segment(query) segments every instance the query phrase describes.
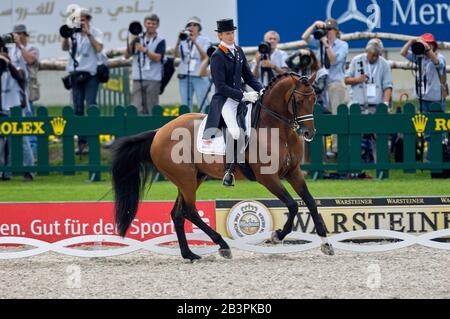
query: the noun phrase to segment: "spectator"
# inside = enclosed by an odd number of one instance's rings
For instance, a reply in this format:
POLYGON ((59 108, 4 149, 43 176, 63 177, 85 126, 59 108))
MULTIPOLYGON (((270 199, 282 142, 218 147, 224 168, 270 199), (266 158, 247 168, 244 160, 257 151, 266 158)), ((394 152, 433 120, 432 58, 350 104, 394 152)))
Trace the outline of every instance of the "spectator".
POLYGON ((133 55, 132 70, 133 87, 132 96, 132 102, 138 109, 139 115, 151 115, 153 107, 159 104, 159 92, 160 94, 163 67, 162 63, 166 48, 166 41, 158 35, 157 30, 160 25, 160 19, 155 13, 144 18, 144 26, 146 30, 144 36, 136 36, 132 35, 125 55, 126 59, 133 55))
MULTIPOLYGON (((443 93, 441 82, 441 74, 445 79, 446 73, 445 69, 446 63, 445 58, 441 53, 437 52, 438 48, 438 44, 434 37, 431 33, 425 33, 419 38, 408 41, 401 50, 401 55, 412 62, 417 62, 416 57, 411 50, 411 46, 416 42, 422 43, 425 47, 424 56, 422 66, 422 84, 423 82, 422 100, 423 112, 429 112, 431 104, 436 103, 441 104, 442 108, 442 112, 445 112, 445 97, 443 93)), ((419 93, 416 89, 416 95, 419 99, 419 93)))
MULTIPOLYGON (((350 63, 350 67, 346 74, 345 83, 351 86, 351 93, 352 103, 360 103, 362 114, 375 114, 377 105, 385 103, 388 107, 391 99, 393 86, 391 69, 388 63, 382 56, 384 48, 380 39, 371 39, 366 46, 366 53, 355 56, 350 63)), ((376 161, 375 138, 374 134, 364 134, 362 142, 362 159, 366 162, 372 162, 376 161)))
POLYGON ((253 68, 253 73, 255 77, 259 79, 260 83, 266 86, 271 78, 279 74, 284 73, 288 71, 288 67, 285 61, 288 57, 287 53, 277 48, 280 40, 279 34, 275 31, 267 31, 264 36, 264 41, 270 44, 270 50, 269 55, 266 59, 261 53, 259 49, 255 56, 255 60, 253 68), (264 69, 269 70, 271 76, 265 77, 263 71, 264 69))
POLYGON ((181 103, 188 106, 192 112, 193 98, 194 91, 195 92, 197 101, 199 108, 207 93, 210 83, 208 77, 202 76, 200 74, 201 62, 208 58, 208 57, 206 52, 211 43, 207 37, 201 35, 200 33, 202 29, 200 19, 197 17, 191 17, 188 20, 184 31, 181 32, 177 39, 175 47, 175 57, 181 57, 181 61, 178 73, 180 94, 181 98, 181 103))
MULTIPOLYGON (((70 74, 73 103, 74 107, 74 113, 79 116, 84 116, 85 110, 85 101, 88 106, 96 104, 96 100, 99 84, 99 80, 97 76, 97 66, 100 60, 99 54, 103 49, 103 33, 98 29, 91 26, 92 16, 87 9, 82 9, 80 18, 81 32, 73 34, 76 41, 76 46, 70 38, 64 38, 62 44, 62 50, 69 52, 71 56, 68 63, 67 70, 70 74), (73 66, 76 59, 78 65, 73 66)), ((76 155, 88 153, 88 149, 86 137, 80 136, 78 140, 78 146, 76 150, 76 155)))
MULTIPOLYGON (((32 45, 28 44, 28 35, 26 26, 22 24, 15 26, 13 30, 14 38, 16 45, 12 49, 12 55, 17 56, 25 61, 27 68, 28 77, 27 86, 27 91, 29 95, 29 103, 30 109, 26 111, 25 116, 30 117, 34 115, 34 109, 33 102, 38 100, 40 97, 40 90, 37 75, 39 68, 39 52, 38 48, 32 45)), ((28 136, 32 150, 35 159, 37 156, 37 136, 28 136)))
MULTIPOLYGON (((10 109, 15 106, 21 106, 23 110, 23 116, 29 107, 28 96, 26 92, 26 86, 27 76, 26 67, 22 59, 7 53, 6 49, 2 47, 0 54, 0 61, 6 66, 4 71, 1 76, 1 107, 0 112, 2 116, 10 116, 10 109)), ((10 139, 3 137, 0 140, 0 166, 10 165, 11 161, 10 143, 10 139)), ((32 166, 34 161, 28 137, 23 137, 23 166, 32 166)), ((1 180, 10 180, 11 176, 11 172, 2 172, 1 180)), ((24 180, 33 180, 33 176, 29 171, 24 174, 24 180)))
MULTIPOLYGON (((328 91, 329 103, 332 114, 336 114, 338 106, 342 104, 348 104, 349 100, 347 90, 344 82, 345 68, 345 64, 349 49, 347 42, 340 40, 340 35, 339 26, 336 20, 332 19, 327 19, 325 22, 321 21, 314 22, 304 33, 302 37, 304 41, 311 43, 322 44, 324 54, 320 59, 328 70, 329 74, 328 79, 328 91), (325 35, 319 40, 315 39, 313 32, 318 29, 325 29, 325 35)), ((332 142, 333 153, 336 153, 337 149, 336 135, 333 135, 333 144, 332 142)))
POLYGON ((375 113, 377 104, 385 103, 388 107, 391 99, 393 83, 392 82, 392 74, 391 69, 388 63, 382 56, 384 48, 382 42, 378 39, 373 39, 368 42, 365 53, 355 56, 350 63, 350 67, 346 74, 345 83, 351 86, 351 97, 352 103, 357 103, 361 105, 362 113, 371 114, 375 113))

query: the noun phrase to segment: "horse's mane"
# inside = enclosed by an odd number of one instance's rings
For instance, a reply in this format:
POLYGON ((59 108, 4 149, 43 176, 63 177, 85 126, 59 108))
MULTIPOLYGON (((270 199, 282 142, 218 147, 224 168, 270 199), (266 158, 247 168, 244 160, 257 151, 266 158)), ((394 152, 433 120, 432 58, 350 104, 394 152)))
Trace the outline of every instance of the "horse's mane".
POLYGON ((305 78, 307 77, 305 77, 293 72, 285 72, 287 73, 278 74, 277 76, 273 77, 265 88, 263 96, 271 90, 275 85, 277 83, 283 79, 289 76, 293 76, 298 78, 300 79, 305 78))

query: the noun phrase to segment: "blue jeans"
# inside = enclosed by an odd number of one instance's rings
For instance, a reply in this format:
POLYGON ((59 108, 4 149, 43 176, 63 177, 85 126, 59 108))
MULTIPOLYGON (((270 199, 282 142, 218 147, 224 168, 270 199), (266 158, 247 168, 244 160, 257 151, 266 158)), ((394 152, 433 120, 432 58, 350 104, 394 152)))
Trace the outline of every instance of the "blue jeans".
MULTIPOLYGON (((37 136, 35 135, 31 136, 28 136, 28 139, 30 143, 31 149, 35 160, 37 157, 37 136)), ((33 117, 34 115, 34 107, 32 101, 29 101, 30 109, 25 111, 25 117, 33 117)))
MULTIPOLYGON (((12 159, 11 153, 12 155, 11 148, 11 138, 1 137, 0 140, 0 173, 2 166, 10 166, 12 159)), ((23 166, 34 166, 34 159, 32 150, 30 145, 29 136, 22 136, 23 162, 23 166)), ((12 172, 3 172, 3 176, 8 177, 12 176, 12 172)))
MULTIPOLYGON (((97 76, 91 76, 89 79, 82 83, 73 83, 72 88, 72 93, 74 109, 74 114, 80 116, 85 116, 85 100, 87 105, 87 106, 96 105, 96 99, 100 82, 99 81, 97 76)), ((86 137, 81 137, 80 135, 78 142, 79 145, 87 143, 86 137)))
POLYGON ((188 80, 187 75, 184 79, 179 79, 179 85, 181 100, 181 105, 187 105, 192 112, 193 98, 193 94, 195 90, 195 93, 198 107, 201 108, 201 105, 204 99, 205 101, 203 105, 203 108, 210 103, 205 99, 205 95, 206 95, 210 84, 208 77, 190 76, 190 84, 189 86, 190 88, 189 92, 190 102, 188 106, 188 80))

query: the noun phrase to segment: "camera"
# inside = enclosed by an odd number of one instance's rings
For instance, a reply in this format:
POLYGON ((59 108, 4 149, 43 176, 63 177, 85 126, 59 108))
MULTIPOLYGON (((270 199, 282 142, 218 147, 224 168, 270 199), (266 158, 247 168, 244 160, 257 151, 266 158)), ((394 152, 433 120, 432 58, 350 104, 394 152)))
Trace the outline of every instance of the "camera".
POLYGON ((71 38, 76 33, 81 33, 82 31, 81 27, 69 27, 68 25, 62 25, 59 31, 62 38, 71 38))
POLYGON ((6 34, 0 35, 0 47, 5 47, 6 44, 14 43, 14 37, 13 33, 10 33, 6 34))
POLYGON ((140 22, 136 21, 132 21, 134 22, 131 22, 128 29, 130 33, 136 36, 137 36, 143 32, 143 28, 140 22))
POLYGON ((209 58, 211 58, 212 54, 215 52, 218 47, 218 44, 212 44, 212 45, 208 47, 207 52, 206 52, 209 58))
POLYGON ((421 42, 419 41, 417 41, 412 44, 411 49, 414 55, 419 55, 417 56, 424 55, 426 50, 425 48, 425 45, 421 42))
POLYGON ((188 29, 184 29, 186 30, 181 31, 179 35, 179 39, 182 41, 184 41, 191 37, 191 33, 188 29))
POLYGON ((258 49, 259 53, 266 56, 270 54, 271 48, 271 44, 269 42, 263 41, 258 45, 258 49))
POLYGON ((313 35, 315 39, 319 40, 327 35, 327 30, 323 28, 319 28, 314 31, 313 35))
POLYGON ((311 65, 312 59, 310 55, 301 51, 300 51, 293 54, 286 60, 286 64, 287 64, 289 68, 298 73, 302 70, 304 70, 311 65))

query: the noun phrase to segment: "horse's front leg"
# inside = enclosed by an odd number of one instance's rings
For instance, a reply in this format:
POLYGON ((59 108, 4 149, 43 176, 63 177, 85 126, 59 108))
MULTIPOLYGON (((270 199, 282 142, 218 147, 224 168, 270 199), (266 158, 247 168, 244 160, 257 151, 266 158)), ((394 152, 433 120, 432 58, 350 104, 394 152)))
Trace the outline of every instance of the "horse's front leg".
POLYGON ((332 246, 328 241, 327 236, 325 224, 321 216, 318 212, 317 206, 315 200, 310 193, 305 182, 304 177, 302 173, 299 168, 295 169, 286 176, 286 179, 305 203, 309 211, 314 223, 317 233, 322 241, 321 247, 321 251, 325 254, 330 255, 334 255, 334 250, 332 246))
POLYGON ((294 219, 298 212, 298 204, 289 193, 284 186, 277 175, 260 175, 257 179, 259 183, 263 185, 273 194, 285 204, 289 211, 287 220, 282 230, 278 230, 273 233, 271 237, 272 242, 276 243, 282 241, 288 233, 290 233, 292 230, 294 219))

